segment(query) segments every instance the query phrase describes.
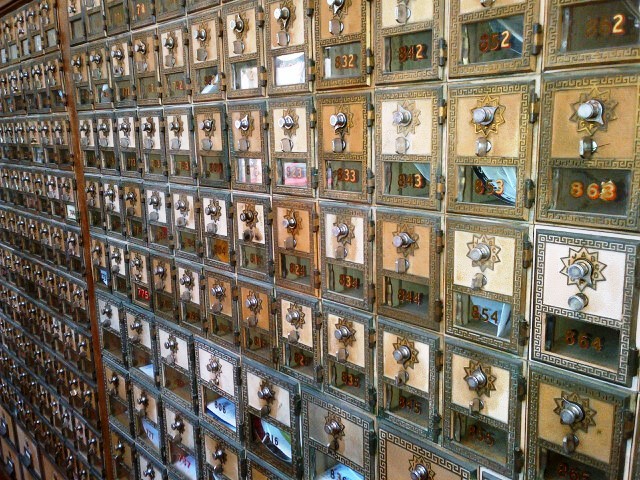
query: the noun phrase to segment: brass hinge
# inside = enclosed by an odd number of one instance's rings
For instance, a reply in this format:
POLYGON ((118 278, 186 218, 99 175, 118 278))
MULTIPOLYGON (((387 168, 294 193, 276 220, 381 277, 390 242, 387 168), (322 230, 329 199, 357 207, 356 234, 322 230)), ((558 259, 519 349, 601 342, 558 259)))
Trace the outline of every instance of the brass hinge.
POLYGON ((442 300, 437 300, 435 301, 434 308, 434 321, 439 323, 442 321, 443 317, 444 306, 442 300))
POLYGON ((155 52, 159 52, 160 46, 159 42, 159 38, 157 34, 153 34, 153 44, 154 50, 155 52))
POLYGON ((370 282, 367 295, 367 299, 370 305, 374 305, 376 296, 375 288, 375 284, 371 283, 370 282))
POLYGON ((367 106, 367 127, 372 127, 374 123, 375 119, 375 111, 374 106, 372 103, 368 103, 367 106))
POLYGON ((262 88, 267 86, 268 76, 266 68, 263 66, 260 67, 259 78, 259 84, 262 88))
POLYGON ((278 365, 280 357, 280 351, 279 347, 272 347, 272 361, 273 365, 278 365))
POLYGON ((435 246, 436 253, 441 254, 444 249, 444 232, 441 228, 436 228, 435 235, 436 233, 436 248, 435 246))
POLYGON ((440 175, 437 178, 436 189, 436 193, 435 195, 437 200, 441 201, 444 199, 444 195, 446 191, 446 187, 445 180, 444 176, 440 175))
POLYGON ((316 233, 319 229, 319 216, 316 211, 315 206, 313 207, 311 214, 311 218, 312 232, 316 233))
POLYGON ((519 338, 519 342, 518 342, 520 346, 525 346, 527 342, 529 331, 529 325, 525 318, 522 316, 520 316, 518 328, 519 328, 518 336, 519 338))
POLYGON ((630 438, 633 434, 635 421, 634 420, 634 412, 625 408, 624 412, 624 416, 623 437, 625 440, 630 438))
POLYGON ((527 237, 523 243, 523 256, 522 267, 527 270, 532 264, 533 260, 533 245, 527 237))
POLYGON ((316 64, 314 60, 309 58, 308 62, 307 73, 308 82, 312 82, 315 81, 316 77, 316 64))
POLYGON ((376 345, 377 341, 376 332, 373 328, 369 330, 368 339, 368 345, 370 349, 373 349, 376 345))
POLYGON ((275 275, 275 262, 272 260, 271 259, 268 263, 268 274, 271 278, 272 277, 275 275))
POLYGON ((367 241, 369 242, 373 242, 375 238, 375 221, 373 220, 369 220, 368 229, 367 234, 368 232, 368 237, 367 241))
POLYGON ((438 111, 438 124, 442 126, 445 122, 447 117, 448 110, 447 112, 447 103, 445 99, 441 99, 439 104, 438 111))
POLYGON ((274 216, 273 211, 272 209, 268 207, 267 206, 268 210, 265 221, 267 225, 272 225, 274 216))
POLYGON ((236 258, 236 254, 235 250, 230 250, 229 254, 230 258, 229 263, 232 267, 235 267, 237 261, 236 258))
POLYGON ((262 6, 258 6, 256 10, 256 24, 259 28, 263 28, 264 27, 265 19, 265 14, 264 10, 262 6))
MULTIPOLYGON (((264 117, 263 115, 261 121, 262 129, 265 130, 265 131, 269 129, 269 121, 266 115, 264 117)), ((266 83, 265 84, 266 86, 266 83)))
POLYGON ((316 168, 312 168, 311 173, 311 188, 313 189, 317 189, 318 187, 319 182, 318 177, 318 169, 316 168))
POLYGON ((518 379, 517 393, 517 397, 519 401, 523 401, 526 397, 527 389, 527 381, 525 377, 520 376, 518 379))
POLYGON ((322 329, 324 323, 323 318, 324 318, 321 312, 315 310, 314 315, 314 325, 315 329, 319 331, 320 330, 322 329))
POLYGON ((439 350, 435 352, 434 360, 435 366, 438 371, 442 371, 444 364, 444 355, 442 350, 439 350))
POLYGON ((226 77, 224 73, 220 71, 219 75, 220 79, 219 80, 219 85, 220 91, 226 91, 227 85, 226 81, 226 77))
POLYGON ((234 285, 234 286, 231 287, 231 297, 233 301, 237 301, 238 299, 238 287, 234 285))
POLYGON ((543 26, 539 23, 535 23, 533 26, 533 34, 532 49, 531 51, 533 55, 537 55, 541 53, 543 44, 543 26))
POLYGON ((317 124, 317 111, 314 109, 312 109, 309 113, 309 124, 310 128, 316 128, 317 124))
POLYGON ((269 302, 269 306, 270 314, 273 315, 277 315, 279 311, 279 304, 276 298, 271 297, 269 302))
POLYGON ((314 14, 314 0, 307 0, 305 3, 305 13, 308 17, 312 17, 314 14))
POLYGON ((530 179, 525 180, 525 195, 524 200, 525 204, 525 208, 531 209, 534 203, 535 199, 535 187, 534 182, 530 179))
POLYGON ((322 366, 321 365, 317 365, 314 369, 314 378, 316 382, 316 383, 320 384, 323 382, 324 378, 324 371, 322 366))
POLYGON ((640 366, 640 361, 638 349, 634 348, 630 348, 628 354, 629 352, 628 365, 628 370, 630 373, 630 375, 636 375, 640 366))
POLYGON ((517 473, 520 473, 524 467, 525 460, 523 450, 519 447, 515 447, 514 450, 514 468, 517 473))
POLYGON ((444 67, 447 61, 447 59, 448 49, 446 40, 444 38, 440 38, 439 41, 438 59, 438 63, 439 67, 444 67))
POLYGON ((372 194, 374 193, 375 189, 375 175, 372 170, 369 168, 367 170, 367 177, 366 181, 367 187, 367 193, 371 195, 372 194))
POLYGON ((374 56, 372 50, 369 48, 367 48, 366 53, 366 72, 367 74, 371 74, 373 72, 374 68, 374 56))
POLYGON ((531 99, 529 109, 529 122, 533 124, 537 121, 539 117, 540 107, 540 100, 538 96, 535 92, 531 92, 531 99))

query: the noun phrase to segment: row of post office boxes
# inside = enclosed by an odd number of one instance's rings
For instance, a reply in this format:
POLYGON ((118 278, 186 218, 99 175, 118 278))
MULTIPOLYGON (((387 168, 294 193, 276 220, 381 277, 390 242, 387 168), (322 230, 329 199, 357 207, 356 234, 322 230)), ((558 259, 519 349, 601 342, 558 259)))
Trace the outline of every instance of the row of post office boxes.
POLYGON ((69 121, 64 115, 43 115, 37 119, 27 120, 27 117, 17 117, 13 119, 0 119, 0 154, 4 165, 8 168, 20 168, 20 166, 45 166, 49 169, 59 169, 70 170, 73 164, 69 143, 69 121))
MULTIPOLYGON (((151 37, 148 45, 156 45, 160 67, 177 72, 189 65, 203 70, 203 75, 191 74, 193 92, 220 94, 225 90, 230 97, 262 95, 266 90, 271 94, 308 90, 311 82, 319 89, 368 85, 372 73, 377 84, 443 79, 445 65, 449 59, 449 78, 534 71, 540 63, 537 59, 545 46, 544 67, 548 69, 580 65, 633 62, 639 59, 635 48, 638 36, 637 13, 632 7, 610 0, 601 0, 584 7, 578 0, 565 4, 557 0, 546 2, 546 33, 540 24, 540 2, 503 1, 468 4, 460 0, 419 2, 407 0, 397 7, 382 0, 373 3, 360 0, 327 4, 318 0, 311 2, 297 0, 286 3, 275 0, 237 2, 184 17, 184 10, 213 5, 203 1, 173 2, 111 0, 71 6, 72 44, 116 34, 158 23, 158 34, 153 29, 132 34, 151 37), (449 17, 449 38, 445 38, 445 20, 449 17), (222 73, 223 58, 228 79, 222 73), (173 22, 163 22, 176 17, 184 18, 173 22)), ((170 88, 187 96, 191 87, 183 82, 170 88)))
POLYGON ((47 0, 43 1, 34 0, 4 16, 0 20, 1 31, 0 38, 0 65, 18 63, 59 49, 58 16, 58 6, 53 2, 47 0))

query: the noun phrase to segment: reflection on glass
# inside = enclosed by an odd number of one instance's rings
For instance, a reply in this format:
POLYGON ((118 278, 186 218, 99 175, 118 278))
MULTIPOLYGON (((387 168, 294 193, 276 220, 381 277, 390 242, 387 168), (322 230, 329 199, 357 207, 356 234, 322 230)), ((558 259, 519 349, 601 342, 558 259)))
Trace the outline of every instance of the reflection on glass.
POLYGON ((200 86, 200 94, 212 94, 219 93, 219 84, 220 80, 217 66, 213 66, 211 67, 203 68, 197 70, 197 82, 200 86))
POLYGON ((460 167, 459 174, 459 181, 457 202, 461 202, 485 204, 499 206, 515 206, 517 195, 518 171, 517 167, 499 166, 500 167, 466 165, 460 167))
POLYGON ((353 161, 332 161, 326 163, 326 188, 330 190, 335 190, 349 192, 361 192, 363 179, 362 176, 362 163, 353 161))
POLYGON ((361 50, 361 45, 359 41, 347 44, 325 47, 323 54, 324 68, 324 76, 328 79, 355 77, 360 75, 360 67, 362 59, 360 58, 361 50))
POLYGON ((307 179, 307 164, 303 162, 289 161, 278 159, 277 179, 278 185, 283 186, 304 188, 308 186, 307 179))
POLYGON ((233 64, 232 70, 233 90, 242 90, 258 88, 258 68, 256 60, 242 62, 233 64))
POLYGON ((292 456, 291 437, 290 433, 282 430, 266 420, 252 416, 252 424, 254 435, 254 440, 259 442, 266 447, 266 449, 279 459, 288 463, 292 463, 292 456))
POLYGON ((511 304, 501 302, 467 294, 456 293, 455 316, 455 321, 456 325, 488 335, 494 336, 500 338, 509 338, 511 333, 511 314, 512 308, 511 304))
POLYGON ((461 60, 463 64, 471 64, 512 59, 521 57, 523 52, 523 15, 513 16, 466 24, 462 25, 462 37, 461 60))
POLYGON ((236 180, 238 183, 255 184, 259 185, 263 183, 263 176, 262 161, 261 159, 247 158, 239 158, 237 161, 237 165, 236 180))
POLYGON ((275 84, 278 86, 282 86, 304 84, 306 74, 305 67, 305 61, 304 52, 300 52, 279 56, 275 58, 275 84))
POLYGON ((391 162, 385 162, 383 174, 384 180, 384 193, 388 195, 396 195, 423 198, 428 198, 430 191, 431 164, 427 163, 391 162))
POLYGON ((384 44, 384 57, 385 61, 384 68, 384 72, 398 72, 429 68, 432 57, 432 30, 425 30, 427 31, 415 32, 385 37, 384 44))

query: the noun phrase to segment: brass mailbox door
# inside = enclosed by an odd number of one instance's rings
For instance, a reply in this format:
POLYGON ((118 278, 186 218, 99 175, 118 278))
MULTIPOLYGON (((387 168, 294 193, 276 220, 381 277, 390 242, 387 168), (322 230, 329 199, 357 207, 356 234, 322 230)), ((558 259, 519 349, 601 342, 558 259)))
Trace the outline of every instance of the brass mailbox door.
POLYGON ((98 316, 101 334, 100 338, 101 342, 101 349, 104 355, 111 358, 121 364, 124 364, 124 352, 123 334, 121 312, 122 309, 120 301, 107 296, 97 296, 97 302, 98 316))
POLYGON ((291 293, 283 290, 276 290, 277 324, 280 349, 279 367, 284 373, 310 385, 318 387, 322 384, 323 368, 321 361, 321 336, 322 318, 318 299, 291 293))
POLYGON ((204 277, 201 265, 193 264, 184 262, 180 262, 176 267, 177 279, 178 311, 181 324, 193 332, 198 335, 204 335, 206 325, 204 319, 204 315, 205 301, 203 293, 204 289, 204 277))
POLYGON ((564 2, 556 0, 552 0, 546 10, 547 24, 545 44, 545 69, 582 65, 602 65, 608 63, 634 62, 640 59, 639 41, 640 27, 637 22, 638 10, 632 3, 616 0, 600 0, 589 2, 578 0, 564 2))
MULTIPOLYGON (((86 34, 84 18, 85 14, 84 2, 81 0, 70 0, 67 5, 68 11, 68 19, 70 26, 70 37, 69 41, 72 46, 77 44, 86 42, 86 34)), ((56 9, 56 6, 52 6, 53 9, 56 9)))
POLYGON ((124 237, 125 233, 124 227, 123 206, 123 188, 116 178, 102 177, 102 186, 106 225, 106 230, 109 236, 124 237))
POLYGON ((233 271, 235 267, 235 258, 233 212, 230 192, 205 188, 199 188, 201 208, 200 206, 202 238, 205 264, 226 271, 233 271))
POLYGON ((104 0, 105 19, 106 30, 107 36, 115 35, 129 30, 129 17, 128 0, 104 0))
POLYGON ((83 163, 86 171, 90 173, 99 173, 101 168, 101 164, 99 155, 99 151, 96 139, 97 135, 96 119, 93 114, 85 113, 81 113, 79 116, 79 130, 81 153, 83 163))
POLYGON ((163 22, 169 19, 181 16, 184 16, 185 10, 185 0, 158 0, 155 2, 156 12, 156 19, 158 23, 163 22))
POLYGON ((155 314, 164 318, 170 321, 175 321, 178 312, 176 280, 176 271, 173 257, 167 256, 160 256, 152 254, 150 258, 152 284, 153 288, 152 292, 153 298, 152 303, 155 314))
POLYGON ((132 60, 133 54, 131 36, 128 34, 110 39, 107 43, 107 52, 109 59, 113 92, 113 103, 116 108, 129 107, 135 106, 137 96, 134 87, 133 65, 132 60))
POLYGON ((258 1, 253 0, 224 6, 221 11, 224 34, 224 49, 226 74, 228 79, 227 98, 255 97, 264 95, 264 89, 267 84, 267 73, 264 66, 263 47, 264 10, 258 1))
MULTIPOLYGON (((96 287, 107 292, 111 290, 111 280, 110 271, 108 267, 109 257, 108 259, 109 248, 107 244, 107 239, 104 237, 92 235, 91 242, 91 257, 92 267, 96 283, 96 287)), ((82 253, 79 245, 73 248, 75 249, 73 261, 79 263, 79 265, 74 265, 70 267, 70 270, 82 264, 80 256, 82 253)))
POLYGON ((47 53, 51 51, 55 51, 59 49, 58 29, 58 20, 57 9, 51 4, 49 0, 45 0, 38 3, 39 16, 40 20, 44 52, 47 53))
POLYGON ((472 76, 534 71, 536 67, 537 57, 542 47, 542 28, 538 23, 540 5, 537 0, 528 1, 518 0, 490 0, 482 2, 475 2, 464 0, 453 0, 449 11, 450 29, 449 50, 451 59, 449 68, 451 77, 472 76))
POLYGON ((256 192, 268 193, 271 184, 268 157, 268 143, 266 130, 268 126, 265 102, 258 103, 237 103, 228 105, 228 118, 230 133, 229 137, 232 175, 232 188, 256 192))
POLYGON ((110 436, 111 454, 115 478, 122 479, 135 477, 134 463, 135 459, 135 453, 133 440, 128 435, 123 433, 116 425, 110 425, 110 436))
POLYGON ((532 335, 532 358, 568 370, 629 386, 637 372, 634 365, 637 360, 635 324, 635 313, 638 303, 637 285, 638 269, 637 259, 640 243, 636 240, 589 235, 582 232, 565 233, 539 229, 536 240, 535 302, 532 335))
POLYGON ((125 217, 125 229, 128 241, 144 245, 146 244, 147 240, 146 222, 145 221, 146 213, 143 206, 145 198, 143 184, 141 181, 130 181, 122 185, 122 200, 125 217))
POLYGON ((369 82, 369 75, 373 72, 372 59, 373 54, 370 49, 370 33, 369 29, 370 3, 364 0, 340 1, 326 4, 320 0, 314 0, 314 11, 317 16, 314 27, 315 47, 315 56, 317 71, 316 88, 320 90, 341 87, 366 86, 369 82))
POLYGON ((196 358, 195 362, 198 367, 198 396, 200 407, 199 415, 201 420, 211 425, 217 431, 236 439, 241 438, 241 430, 243 426, 244 416, 244 405, 241 394, 240 383, 241 379, 240 368, 240 358, 208 343, 196 341, 195 346, 196 358))
POLYGON ((206 294, 205 298, 206 304, 206 337, 211 340, 229 350, 233 351, 237 351, 240 345, 240 331, 237 325, 237 290, 233 278, 211 270, 207 268, 205 270, 206 294))
POLYGON ((133 303, 145 308, 151 309, 151 280, 149 252, 146 250, 135 248, 129 248, 128 257, 129 255, 129 263, 131 294, 133 303))
POLYGON ((640 182, 640 132, 636 120, 640 105, 640 76, 636 73, 621 71, 608 75, 569 77, 545 76, 543 86, 541 134, 537 216, 540 221, 636 231, 640 231, 638 212, 640 208, 640 191, 634 187, 640 182))
POLYGON ((155 0, 129 0, 129 13, 130 25, 132 30, 147 26, 156 23, 156 15, 155 0))
POLYGON ((192 363, 193 347, 192 335, 182 328, 167 324, 162 324, 158 321, 156 325, 156 330, 160 372, 160 385, 162 389, 163 395, 187 409, 192 410, 196 398, 195 393, 195 369, 192 363))
POLYGON ((75 47, 71 51, 70 65, 71 63, 72 76, 74 83, 73 87, 77 110, 88 110, 92 108, 93 104, 93 94, 90 81, 88 52, 86 47, 75 47))
POLYGON ((353 200, 361 202, 368 202, 374 181, 370 172, 370 131, 374 118, 369 94, 358 94, 355 93, 343 96, 334 96, 318 97, 316 101, 318 113, 318 137, 319 191, 321 197, 338 200, 353 200))
POLYGON ((408 431, 413 435, 433 441, 438 441, 440 427, 439 400, 440 377, 442 366, 442 355, 439 336, 425 333, 409 326, 378 317, 377 330, 377 370, 378 414, 387 421, 408 431))
POLYGON ((223 475, 230 480, 240 480, 243 478, 242 473, 246 465, 242 448, 234 442, 229 440, 217 431, 211 431, 205 427, 201 427, 201 449, 203 457, 203 468, 208 476, 215 478, 215 476, 223 475))
POLYGON ((415 212, 410 214, 400 213, 394 210, 382 207, 377 209, 376 228, 376 250, 377 254, 376 281, 376 296, 378 312, 383 315, 437 331, 441 320, 442 304, 439 293, 441 253, 443 248, 441 222, 440 218, 415 212))
POLYGON ((109 59, 109 51, 104 40, 93 43, 87 46, 88 69, 91 80, 92 95, 94 108, 98 109, 111 108, 113 100, 113 90, 111 85, 110 70, 108 65, 109 59))
POLYGON ((305 472, 308 478, 322 478, 329 477, 372 479, 376 478, 375 472, 375 434, 373 418, 351 409, 332 402, 325 397, 319 397, 314 391, 303 389, 302 397, 303 439, 304 448, 305 472))
POLYGON ((139 122, 136 110, 118 110, 116 114, 115 123, 115 134, 119 160, 120 175, 137 178, 141 177, 143 168, 143 164, 140 157, 139 132, 139 122))
POLYGON ((446 61, 446 44, 444 40, 444 0, 404 0, 397 4, 383 0, 376 0, 375 5, 374 31, 375 73, 376 84, 429 80, 442 78, 442 69, 446 61))
POLYGON ((274 368, 278 361, 276 349, 276 329, 274 316, 275 310, 273 287, 269 284, 239 280, 237 284, 238 300, 238 312, 242 353, 248 357, 274 368))
POLYGON ((168 163, 166 158, 165 139, 163 132, 163 128, 165 128, 165 118, 163 115, 163 110, 138 110, 139 126, 138 130, 139 134, 138 142, 140 150, 140 155, 144 164, 144 170, 143 177, 149 180, 163 182, 167 181, 168 171, 168 163))
POLYGON ((155 324, 148 313, 144 310, 134 307, 124 307, 125 312, 123 328, 126 334, 127 340, 127 355, 131 372, 134 377, 141 378, 147 382, 151 382, 155 386, 157 382, 157 376, 155 332, 155 324))
POLYGON ((130 383, 128 371, 116 364, 110 364, 104 361, 104 382, 107 393, 107 408, 109 415, 109 420, 115 422, 120 428, 128 429, 130 420, 129 418, 130 412, 130 383))
POLYGON ((165 422, 165 428, 166 460, 167 468, 172 478, 184 478, 193 479, 202 478, 199 474, 200 469, 199 446, 198 437, 199 439, 200 430, 197 419, 191 412, 165 402, 163 403, 165 422))
POLYGON ((200 167, 199 178, 201 185, 225 188, 229 187, 231 176, 228 154, 227 122, 225 104, 217 104, 204 107, 194 107, 195 143, 197 162, 200 167))
POLYGON ((175 214, 174 223, 176 255, 188 258, 198 262, 203 257, 201 218, 200 214, 201 204, 199 199, 195 190, 182 190, 172 188, 172 204, 175 214))
POLYGON ((234 206, 235 224, 237 236, 238 262, 237 268, 239 273, 254 278, 262 280, 270 280, 274 273, 274 264, 272 256, 272 243, 271 212, 270 199, 266 197, 234 195, 234 206))
MULTIPOLYGON (((138 105, 156 105, 160 102, 162 87, 159 74, 158 56, 156 50, 156 45, 159 41, 155 28, 132 34, 133 64, 133 68, 136 91, 136 100, 138 105)), ((140 0, 132 0, 132 3, 141 1, 140 5, 145 4, 140 0)))
POLYGON ((268 62, 269 80, 267 84, 268 95, 289 94, 297 92, 308 92, 311 84, 315 77, 315 72, 307 71, 310 66, 308 58, 311 42, 311 24, 309 12, 304 0, 266 0, 265 5, 265 39, 268 62))
POLYGON ((455 452, 511 478, 516 478, 524 463, 522 451, 520 447, 522 403, 526 390, 526 381, 522 375, 522 363, 518 358, 490 352, 485 348, 451 340, 446 342, 445 349, 444 376, 445 380, 443 436, 443 446, 455 452))
MULTIPOLYGON (((189 102, 191 91, 188 81, 188 48, 189 38, 185 20, 166 25, 158 29, 158 37, 159 45, 158 58, 160 65, 161 82, 163 86, 161 98, 163 104, 183 103, 189 102)), ((159 0, 160 3, 165 2, 179 3, 179 0, 159 0)))
POLYGON ((631 397, 628 391, 598 382, 577 379, 576 375, 568 376, 560 370, 535 366, 531 370, 529 380, 529 416, 527 474, 533 478, 542 473, 548 478, 560 478, 569 474, 609 480, 623 477, 627 439, 631 437, 633 430, 633 413, 629 410, 631 397))
POLYGON ((274 241, 276 253, 275 263, 276 277, 276 285, 312 295, 320 288, 320 272, 316 264, 318 219, 314 203, 308 203, 301 200, 294 201, 283 198, 273 198, 273 204, 275 227, 275 236, 274 241))
POLYGON ((164 111, 166 120, 165 131, 166 137, 165 142, 167 153, 167 160, 169 167, 169 178, 171 182, 191 184, 194 184, 200 171, 197 159, 193 154, 193 120, 192 113, 190 108, 168 108, 164 111))
POLYGON ((527 220, 533 201, 533 185, 531 181, 532 123, 538 117, 532 114, 536 99, 533 83, 504 83, 492 85, 471 85, 449 88, 448 117, 450 138, 449 142, 447 187, 448 211, 455 213, 478 214, 527 220))
POLYGON ((317 169, 314 159, 316 115, 311 98, 275 100, 269 101, 270 146, 271 164, 271 186, 274 193, 311 196, 317 187, 317 169))
POLYGON ((97 130, 96 139, 100 155, 101 172, 110 175, 118 175, 120 172, 120 164, 118 156, 118 146, 115 141, 116 137, 116 122, 114 116, 110 114, 99 113, 96 117, 95 125, 97 130))
POLYGON ((105 14, 103 11, 103 0, 82 0, 84 8, 86 39, 88 41, 104 37, 106 29, 105 20, 105 14))
POLYGON ((435 445, 416 442, 414 438, 407 438, 406 433, 399 433, 383 422, 379 427, 378 434, 379 476, 380 480, 438 479, 443 480, 476 480, 477 466, 469 464, 451 456, 442 449, 435 445))
POLYGON ((300 410, 300 396, 298 383, 281 374, 270 371, 246 360, 243 364, 243 375, 242 382, 243 394, 246 404, 244 411, 244 420, 247 431, 245 439, 248 450, 289 477, 302 478, 300 410))
POLYGON ((374 410, 376 398, 374 375, 374 348, 376 341, 371 314, 364 313, 332 302, 323 302, 323 313, 324 317, 323 332, 323 338, 324 388, 334 396, 367 411, 374 410))
POLYGON ((164 184, 156 184, 146 183, 145 202, 148 238, 149 245, 158 250, 170 253, 172 250, 175 242, 172 215, 171 200, 168 187, 164 184))
MULTIPOLYGON (((199 101, 219 100, 223 98, 226 85, 224 74, 222 70, 222 60, 223 54, 221 37, 223 32, 223 26, 219 9, 215 9, 189 16, 189 32, 190 36, 189 45, 189 60, 192 94, 194 102, 199 101)), ((220 122, 217 127, 220 128, 220 122)))
POLYGON ((375 102, 376 120, 375 124, 376 186, 376 202, 395 206, 421 208, 433 210, 439 210, 444 191, 444 179, 440 176, 441 170, 442 141, 441 137, 444 120, 442 109, 444 101, 440 87, 415 90, 380 90, 376 93, 375 102))
POLYGON ((108 237, 109 247, 108 253, 111 285, 111 292, 115 295, 122 297, 128 297, 130 292, 129 281, 129 265, 126 259, 127 250, 126 245, 116 242, 110 237, 108 237))
POLYGON ((151 386, 144 382, 133 379, 132 383, 133 429, 135 439, 160 457, 163 446, 163 417, 162 403, 160 394, 154 386, 151 386))
POLYGON ((528 234, 528 229, 525 225, 448 219, 446 238, 447 245, 446 288, 446 330, 448 334, 517 354, 521 352, 527 340, 527 324, 525 317, 527 282, 527 268, 531 265, 533 250, 528 234))
POLYGON ((372 309, 375 295, 372 274, 372 263, 374 228, 370 209, 366 207, 358 207, 326 202, 321 202, 320 232, 322 283, 322 296, 327 299, 337 301, 352 306, 368 310, 372 309))

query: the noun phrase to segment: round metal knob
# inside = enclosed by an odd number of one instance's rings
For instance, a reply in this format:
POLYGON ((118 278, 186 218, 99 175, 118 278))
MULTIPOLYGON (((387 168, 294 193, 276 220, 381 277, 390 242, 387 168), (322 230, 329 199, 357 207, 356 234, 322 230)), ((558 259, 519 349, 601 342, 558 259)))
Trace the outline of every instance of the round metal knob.
POLYGON ((91 63, 97 64, 101 63, 102 59, 101 55, 99 54, 93 54, 89 56, 91 63))
POLYGON ((175 132, 179 131, 180 129, 180 123, 177 121, 174 121, 170 122, 170 131, 175 132))
POLYGON ((111 53, 112 58, 117 60, 121 60, 124 58, 124 54, 122 50, 120 49, 114 49, 116 50, 112 50, 111 53))
POLYGON ((603 112, 603 106, 599 101, 595 100, 589 100, 581 104, 578 108, 577 113, 578 117, 588 121, 593 120, 600 118, 603 112))
POLYGON ((286 314, 285 318, 288 323, 293 323, 299 320, 300 318, 300 312, 297 310, 292 310, 286 314))
POLYGON ((288 130, 292 128, 295 124, 295 122, 292 116, 288 115, 281 117, 278 121, 278 123, 279 127, 288 130))
POLYGON ((220 208, 220 207, 212 203, 205 207, 205 214, 211 216, 215 215, 219 212, 220 208))
POLYGON ((588 305, 588 297, 582 293, 577 293, 577 294, 570 296, 568 300, 568 305, 570 309, 576 311, 580 311, 588 305))
POLYGON ((164 277, 166 271, 165 267, 161 266, 157 266, 155 269, 154 274, 159 277, 164 277))
POLYGON ((331 7, 335 7, 334 8, 343 6, 344 4, 344 0, 327 0, 327 4, 331 7))
POLYGON ((570 279, 574 281, 586 278, 590 276, 592 272, 592 265, 588 262, 584 260, 576 260, 574 263, 567 267, 567 274, 570 279))
POLYGON ((212 119, 206 119, 199 123, 199 125, 200 129, 207 132, 210 132, 213 128, 214 123, 212 119))
POLYGON ((138 42, 134 47, 134 51, 138 53, 145 54, 147 49, 146 46, 146 44, 142 42, 138 42))
POLYGON ((107 317, 111 318, 112 314, 112 309, 111 305, 106 305, 102 308, 101 313, 101 314, 107 317))
POLYGON ((324 428, 325 433, 333 436, 339 434, 343 429, 343 428, 337 420, 330 420, 325 423, 324 428))
POLYGON ((491 249, 488 245, 484 244, 479 244, 471 249, 469 253, 468 252, 468 257, 474 261, 479 261, 487 259, 491 256, 491 249))
POLYGON ((174 48, 175 44, 175 39, 171 36, 167 36, 169 37, 166 37, 163 43, 164 47, 170 50, 174 48))
POLYGON ((347 123, 347 118, 345 114, 343 113, 336 113, 338 114, 331 115, 329 121, 331 126, 336 130, 345 127, 347 123))
POLYGON ((225 293, 225 292, 224 288, 220 285, 216 285, 211 288, 211 293, 214 297, 219 298, 223 297, 225 293))
POLYGON ((217 372, 221 369, 221 365, 219 361, 215 359, 211 359, 211 360, 206 367, 207 371, 212 372, 210 373, 217 372))
POLYGON ((288 8, 286 7, 279 7, 274 10, 274 18, 277 20, 286 20, 290 18, 290 12, 288 8))
POLYGON ((494 119, 496 107, 488 107, 484 106, 473 109, 472 113, 472 117, 473 123, 484 125, 489 125, 494 119))
POLYGON ((289 217, 291 218, 287 218, 283 219, 282 224, 283 228, 289 229, 290 228, 295 228, 297 225, 297 220, 293 217, 289 217))
POLYGON ((151 465, 149 464, 148 464, 146 469, 143 472, 143 476, 148 478, 150 479, 154 479, 155 477, 155 471, 151 465))
POLYGON ((393 356, 397 363, 403 363, 407 360, 411 358, 411 350, 408 346, 404 345, 403 345, 393 351, 393 356))
POLYGON ((348 338, 352 336, 354 334, 353 333, 348 327, 343 325, 343 326, 338 327, 334 332, 334 337, 338 340, 343 340, 348 338))
POLYGON ((260 389, 259 389, 257 394, 259 399, 266 401, 273 399, 274 395, 273 391, 271 390, 269 386, 265 386, 260 389))
POLYGON ((416 242, 411 238, 410 234, 403 232, 396 235, 394 236, 392 241, 394 246, 397 248, 403 247, 407 247, 416 242))
POLYGON ((148 404, 148 398, 147 398, 145 393, 143 391, 140 396, 137 400, 137 404, 146 407, 148 404))
POLYGON ((143 122, 142 129, 145 132, 149 133, 153 132, 153 124, 150 122, 143 122))
POLYGON ((171 429, 175 431, 180 431, 184 429, 184 424, 181 419, 177 418, 176 418, 174 422, 170 424, 171 429))
POLYGON ((574 423, 582 421, 584 418, 584 412, 581 406, 575 403, 564 400, 563 403, 563 407, 560 413, 560 419, 562 424, 567 425, 573 425, 574 423))
POLYGON ((234 122, 235 128, 240 130, 247 131, 249 128, 250 124, 249 119, 247 115, 246 115, 241 119, 239 119, 234 122))
POLYGON ((395 126, 406 126, 410 124, 412 120, 412 115, 410 111, 404 110, 400 110, 393 112, 392 121, 395 126))
POLYGON ((181 211, 181 212, 186 211, 187 207, 187 203, 186 202, 182 200, 178 200, 176 203, 176 210, 181 211))
POLYGON ((484 373, 479 369, 478 369, 466 378, 466 381, 470 389, 475 390, 486 385, 487 379, 484 373))
POLYGON ((124 197, 126 201, 129 201, 133 203, 136 201, 136 196, 134 192, 131 192, 127 193, 125 197, 124 197))
POLYGON ((192 279, 188 274, 184 274, 180 279, 179 281, 182 286, 188 287, 192 285, 192 279))
POLYGON ((240 16, 236 16, 236 18, 232 20, 231 19, 230 25, 231 29, 239 33, 243 32, 243 31, 245 27, 244 22, 240 16))
POLYGON ((195 34, 195 39, 201 41, 205 41, 207 38, 207 31, 204 29, 198 29, 195 34))
POLYGON ((429 480, 429 472, 427 468, 423 465, 421 464, 417 464, 413 470, 411 470, 410 474, 411 480, 429 480))
POLYGON ((131 131, 131 127, 129 123, 128 122, 124 122, 119 125, 119 131, 123 132, 123 133, 127 134, 131 131))
POLYGON ((246 223, 251 222, 254 218, 254 213, 251 211, 245 211, 240 214, 240 220, 246 223))
POLYGON ((257 307, 259 303, 258 299, 254 296, 252 295, 245 300, 245 304, 246 308, 251 309, 255 308, 257 307))
POLYGON ((149 199, 149 204, 154 207, 159 207, 161 203, 161 201, 158 195, 156 194, 152 194, 149 199))
POLYGON ((345 224, 341 224, 337 225, 334 225, 332 229, 332 235, 338 238, 345 236, 349 233, 349 227, 345 224))

